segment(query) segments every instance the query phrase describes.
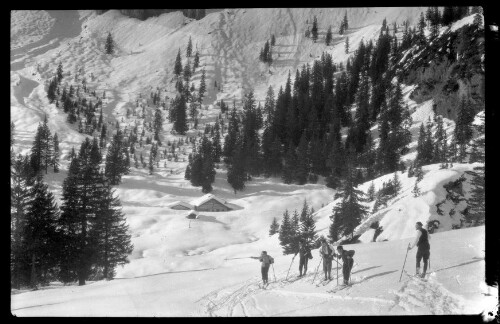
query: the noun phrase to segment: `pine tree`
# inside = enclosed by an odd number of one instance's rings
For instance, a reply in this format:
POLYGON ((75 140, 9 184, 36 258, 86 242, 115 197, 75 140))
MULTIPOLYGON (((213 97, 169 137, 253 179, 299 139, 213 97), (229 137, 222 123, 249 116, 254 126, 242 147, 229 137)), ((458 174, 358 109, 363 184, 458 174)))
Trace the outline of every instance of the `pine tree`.
POLYGON ((23 231, 23 236, 25 249, 24 251, 31 259, 31 271, 30 286, 36 289, 39 277, 50 268, 54 267, 56 262, 56 241, 56 229, 59 212, 54 196, 48 189, 47 185, 43 183, 40 175, 35 182, 30 194, 33 198, 27 210, 23 231))
POLYGON ((96 204, 96 211, 95 230, 94 234, 97 254, 96 259, 96 264, 103 269, 103 277, 108 280, 114 277, 116 266, 128 263, 127 256, 133 251, 133 246, 131 243, 131 237, 128 231, 128 227, 125 216, 121 211, 121 204, 118 198, 114 194, 114 192, 107 182, 106 181, 96 194, 97 199, 96 204))
POLYGON ((308 144, 305 132, 303 132, 298 146, 296 150, 296 162, 294 174, 294 177, 297 182, 297 184, 302 185, 306 183, 308 175, 310 171, 310 162, 308 158, 308 144))
POLYGON ((300 229, 300 233, 301 239, 309 249, 313 249, 316 242, 318 238, 315 225, 315 221, 313 217, 314 210, 311 208, 305 215, 302 221, 302 218, 301 220, 300 229))
POLYGON ((372 181, 369 188, 368 189, 367 195, 368 201, 372 202, 375 198, 375 189, 374 182, 372 181))
POLYGON ((349 37, 346 37, 345 44, 345 53, 348 54, 349 52, 349 37))
MULTIPOLYGON (((191 69, 189 65, 189 60, 186 65, 184 67, 183 73, 183 77, 186 82, 189 82, 190 79, 192 74, 191 69)), ((189 89, 189 87, 187 86, 183 88, 185 89, 189 89)))
POLYGON ((154 143, 151 147, 151 150, 149 156, 149 163, 148 165, 149 175, 153 175, 154 169, 154 161, 155 157, 153 153, 154 147, 154 143))
POLYGON ((231 185, 234 190, 243 190, 245 186, 245 182, 247 178, 246 173, 244 166, 245 162, 244 159, 245 153, 244 155, 242 142, 239 138, 235 144, 234 151, 230 159, 230 166, 228 167, 227 178, 227 182, 231 185))
POLYGON ((129 170, 129 166, 126 162, 126 156, 125 152, 127 149, 126 145, 123 142, 123 137, 122 133, 118 128, 116 135, 113 136, 113 139, 109 148, 106 155, 105 170, 105 175, 108 179, 111 185, 117 185, 121 183, 121 178, 123 174, 128 174, 129 170))
POLYGON ((198 96, 199 104, 201 105, 202 102, 206 91, 205 71, 205 70, 206 69, 203 69, 198 92, 198 96))
POLYGON ((332 40, 332 29, 331 25, 330 25, 327 31, 325 39, 325 43, 328 47, 329 46, 332 40))
POLYGON ((20 290, 21 284, 28 284, 28 277, 23 270, 26 264, 25 255, 25 251, 23 243, 24 229, 26 218, 26 213, 32 198, 30 188, 33 181, 32 172, 28 156, 18 155, 14 160, 11 169, 11 188, 10 192, 11 202, 10 204, 11 208, 11 278, 12 286, 20 290))
POLYGON ((240 125, 235 107, 233 109, 230 116, 227 133, 224 143, 223 148, 223 155, 225 156, 224 160, 227 164, 234 155, 234 151, 236 147, 236 144, 238 137, 240 125))
POLYGON ((58 173, 59 171, 59 158, 60 154, 59 147, 59 142, 57 133, 55 133, 53 139, 53 152, 51 164, 53 168, 54 173, 58 173))
POLYGON ((274 46, 276 42, 275 36, 273 33, 271 37, 271 41, 270 45, 273 46, 274 46))
POLYGON ((313 21, 313 23, 311 31, 311 37, 313 41, 313 42, 317 42, 316 41, 318 37, 318 25, 316 16, 314 16, 313 21))
POLYGON ((283 214, 282 221, 281 225, 279 229, 279 237, 280 245, 282 246, 283 250, 283 255, 289 254, 291 253, 287 253, 287 249, 286 249, 289 244, 291 240, 292 232, 292 225, 288 211, 287 209, 283 214))
POLYGON ((465 216, 465 220, 475 226, 483 225, 485 221, 485 165, 484 167, 485 159, 485 137, 484 114, 479 117, 482 120, 476 128, 479 136, 474 141, 474 147, 476 147, 476 153, 472 160, 472 161, 482 163, 483 165, 474 167, 474 171, 469 172, 473 177, 471 181, 472 190, 471 191, 471 196, 468 200, 468 212, 465 216))
POLYGON ((270 236, 275 235, 273 234, 279 233, 280 226, 277 221, 276 217, 273 217, 273 220, 270 226, 269 235, 270 236))
POLYGON ((394 172, 394 175, 392 180, 392 184, 394 192, 393 196, 397 196, 399 193, 402 187, 401 183, 399 179, 398 172, 394 172))
POLYGON ((214 135, 212 139, 213 150, 213 154, 214 162, 220 162, 222 154, 222 148, 220 142, 221 139, 219 122, 217 120, 214 126, 214 135))
POLYGON ((347 11, 346 11, 342 22, 343 28, 344 31, 348 30, 349 27, 347 15, 347 11))
POLYGON ((463 161, 465 157, 466 148, 473 135, 472 124, 474 120, 474 110, 472 104, 469 100, 462 98, 461 104, 459 106, 455 130, 455 136, 456 142, 459 147, 459 161, 463 161))
POLYGON ((416 182, 415 180, 415 184, 413 189, 412 190, 413 196, 415 197, 419 197, 421 193, 420 190, 419 186, 418 185, 418 181, 419 183, 418 178, 416 182))
POLYGON ((172 108, 175 113, 174 125, 174 129, 177 133, 182 134, 186 134, 184 133, 188 130, 187 121, 187 108, 184 96, 182 95, 178 95, 174 100, 173 105, 172 103, 172 108))
POLYGON ((343 187, 341 192, 337 195, 342 198, 341 202, 333 208, 333 216, 332 214, 333 221, 330 227, 330 238, 335 242, 343 236, 351 235, 351 240, 353 237, 355 227, 356 228, 367 213, 367 208, 362 204, 364 193, 354 187, 354 184, 352 180, 352 176, 348 176, 343 187))
POLYGON ((299 248, 299 243, 301 238, 300 225, 299 216, 297 210, 294 210, 294 212, 290 222, 290 232, 289 243, 285 248, 286 255, 287 254, 294 254, 298 252, 299 248))
POLYGON ((295 179, 295 173, 297 166, 297 158, 295 153, 295 149, 292 142, 290 141, 289 145, 288 150, 284 157, 284 164, 282 170, 282 177, 283 181, 287 184, 291 184, 295 179))
POLYGON ((52 141, 52 137, 49 129, 47 123, 47 119, 45 116, 44 122, 39 124, 31 150, 30 155, 30 163, 33 170, 36 174, 40 173, 44 168, 47 174, 52 157, 53 145, 52 141))
POLYGON ((62 64, 60 61, 59 63, 56 74, 57 78, 57 83, 60 84, 63 78, 63 71, 62 64))
POLYGON ((420 40, 422 44, 424 40, 425 42, 425 31, 426 23, 424 18, 424 14, 422 13, 421 13, 418 25, 418 35, 420 39, 420 40))
POLYGON ((106 54, 113 54, 114 50, 114 42, 112 36, 110 32, 108 32, 108 35, 106 40, 105 49, 106 54))
POLYGON ((191 57, 192 51, 192 42, 191 37, 190 35, 186 51, 186 57, 191 57))
POLYGON ((178 77, 180 76, 183 70, 182 64, 181 61, 181 57, 180 50, 179 48, 178 53, 175 61, 174 68, 174 74, 178 77))
POLYGON ((63 182, 63 187, 61 213, 58 226, 60 229, 61 237, 58 243, 59 249, 59 279, 64 282, 68 282, 78 278, 79 285, 84 285, 90 274, 96 251, 96 247, 92 239, 95 228, 93 224, 96 209, 95 202, 98 187, 105 181, 99 171, 100 156, 97 138, 91 143, 88 137, 82 144, 77 157, 73 158, 70 165, 67 178, 63 182))
POLYGON ((153 121, 154 129, 154 139, 157 141, 159 141, 159 135, 162 130, 163 124, 163 119, 161 111, 158 107, 155 111, 154 122, 153 121))
POLYGON ((194 74, 195 69, 199 67, 199 53, 200 52, 196 51, 193 62, 193 72, 194 74))

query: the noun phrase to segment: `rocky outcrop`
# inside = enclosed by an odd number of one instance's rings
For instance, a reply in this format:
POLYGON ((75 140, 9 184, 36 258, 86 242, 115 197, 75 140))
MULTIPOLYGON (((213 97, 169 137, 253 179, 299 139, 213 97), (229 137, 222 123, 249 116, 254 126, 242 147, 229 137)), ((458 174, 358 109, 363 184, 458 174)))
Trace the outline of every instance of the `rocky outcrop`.
POLYGON ((400 72, 405 83, 418 85, 409 97, 419 103, 434 98, 434 111, 439 114, 449 119, 456 120, 459 104, 463 98, 471 100, 476 112, 484 109, 485 93, 483 57, 484 53, 484 29, 475 24, 469 24, 455 31, 447 31, 429 44, 412 47, 410 55, 406 55, 406 59, 399 63, 400 72))

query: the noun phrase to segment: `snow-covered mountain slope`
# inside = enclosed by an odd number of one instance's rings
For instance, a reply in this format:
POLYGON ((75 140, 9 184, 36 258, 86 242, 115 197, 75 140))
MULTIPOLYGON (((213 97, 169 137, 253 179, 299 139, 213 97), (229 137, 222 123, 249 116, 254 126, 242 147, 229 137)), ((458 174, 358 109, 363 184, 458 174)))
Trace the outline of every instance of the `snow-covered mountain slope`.
MULTIPOLYGON (((497 302, 497 290, 483 285, 484 261, 484 226, 439 233, 432 236, 430 277, 427 281, 410 277, 404 273, 400 283, 399 280, 409 239, 345 246, 356 251, 352 273, 352 287, 334 293, 328 292, 336 288, 336 279, 325 286, 316 286, 323 274, 319 272, 315 284, 311 284, 319 261, 318 250, 314 251, 307 275, 303 279, 297 280, 297 259, 290 272, 290 280, 284 280, 292 257, 280 255, 275 236, 254 243, 235 245, 214 257, 221 263, 215 268, 200 271, 169 273, 130 279, 96 282, 83 286, 69 286, 12 295, 12 313, 18 316, 314 316, 337 315, 401 315, 482 314, 487 318, 487 311, 495 311, 497 302), (222 260, 227 256, 243 257, 257 254, 259 250, 269 247, 268 252, 275 257, 274 269, 270 270, 270 284, 265 291, 259 288, 260 272, 258 261, 250 259, 222 260)), ((414 272, 415 249, 408 253, 405 269, 410 273, 414 272)), ((336 277, 336 270, 334 266, 332 272, 336 277)))
MULTIPOLYGON (((334 297, 300 282, 255 296, 258 268, 256 261, 241 260, 224 261, 225 258, 256 255, 263 249, 275 256, 282 255, 277 236, 268 238, 268 228, 274 216, 279 220, 284 210, 301 209, 304 199, 316 210, 317 229, 327 235, 334 191, 319 183, 301 186, 284 184, 278 179, 255 178, 246 184, 245 191, 234 194, 227 182, 225 168, 218 168, 213 194, 243 208, 225 213, 201 213, 198 219, 190 221, 185 217, 187 213, 170 209, 167 205, 177 200, 190 201, 203 193, 183 178, 191 146, 182 145, 178 161, 163 159, 152 177, 145 168, 133 168, 116 189, 130 228, 134 250, 130 257, 130 263, 117 269, 117 277, 126 279, 92 283, 85 287, 63 287, 13 296, 12 312, 18 315, 144 315, 258 315, 345 314, 358 309, 360 301, 367 306, 367 313, 431 313, 478 312, 473 300, 480 300, 483 267, 482 254, 476 248, 484 245, 484 227, 440 233, 433 237, 433 269, 456 267, 437 272, 426 287, 434 291, 431 303, 424 302, 418 282, 397 284, 396 269, 400 269, 405 251, 391 252, 411 238, 415 220, 440 219, 434 206, 444 198, 443 184, 455 179, 472 165, 455 165, 453 169, 439 170, 438 166, 424 167, 425 176, 421 183, 422 196, 414 199, 410 193, 415 178, 400 177, 404 188, 393 205, 373 215, 385 227, 379 239, 389 239, 385 242, 355 245, 358 274, 354 273, 354 280, 365 279, 372 287, 364 292, 362 282, 344 297, 334 297), (451 253, 446 243, 461 238, 471 241, 466 254, 454 254, 448 261, 440 257, 451 253), (275 308, 267 308, 271 301, 286 296, 290 302, 275 308), (155 274, 170 271, 188 271, 207 268, 216 270, 160 275, 155 274), (465 309, 460 308, 462 297, 467 300, 465 309), (200 299, 214 304, 195 303, 200 299), (462 296, 453 298, 449 291, 462 296), (339 302, 346 307, 334 308, 339 302)), ((45 87, 61 61, 65 74, 63 82, 75 84, 75 74, 86 77, 88 86, 100 95, 106 90, 103 112, 105 119, 112 126, 117 120, 122 127, 133 127, 137 117, 126 118, 126 111, 135 107, 135 101, 141 94, 143 103, 159 86, 162 96, 173 96, 173 65, 179 47, 186 64, 185 49, 190 35, 201 53, 201 64, 207 71, 208 93, 200 124, 213 121, 220 111, 210 104, 221 98, 240 100, 246 89, 255 88, 257 99, 262 100, 269 85, 277 91, 290 73, 305 63, 310 63, 324 51, 331 52, 335 62, 345 61, 344 38, 349 36, 352 49, 357 49, 359 41, 377 38, 382 20, 413 23, 424 8, 370 8, 322 9, 233 9, 210 13, 200 21, 192 21, 175 12, 142 21, 125 17, 113 10, 99 16, 89 11, 53 11, 36 13, 47 22, 34 30, 13 27, 26 39, 11 45, 11 120, 16 124, 14 151, 25 154, 30 149, 38 123, 47 115, 51 132, 58 132, 61 150, 61 172, 43 177, 59 198, 62 182, 67 173, 68 154, 72 147, 78 148, 86 136, 77 131, 77 126, 66 123, 66 115, 47 100, 45 87), (275 63, 269 68, 258 60, 259 51, 272 34, 276 36, 275 63), (320 37, 316 45, 303 35, 315 14, 318 18, 320 37), (112 32, 118 51, 111 57, 103 53, 104 40, 108 32, 112 32), (345 36, 335 34, 346 10, 350 27, 345 36), (330 23, 334 31, 334 44, 326 48, 323 38, 330 23), (218 94, 213 87, 214 81, 223 86, 218 94)), ((412 143, 404 161, 414 159, 419 125, 433 117, 432 99, 418 104, 409 99, 412 85, 405 88, 405 100, 413 111, 412 143)), ((275 266, 278 279, 282 281, 291 258, 279 256, 275 266)), ((367 228, 374 219, 369 218, 358 229, 362 242, 372 241, 367 228)), ((26 14, 15 14, 13 26, 34 26, 25 22, 33 16, 26 14)), ((163 142, 178 140, 182 137, 170 134, 172 124, 164 124, 163 142)), ((454 122, 445 119, 446 132, 453 132, 454 122)), ((449 229, 456 220, 442 221, 441 229, 449 229)), ((376 186, 393 176, 387 175, 376 180, 376 186)), ((200 80, 201 68, 193 76, 195 83, 200 80)), ((150 144, 139 150, 149 156, 150 144)), ((319 262, 316 251, 311 268, 319 262)), ((360 187, 366 191, 368 182, 360 187)))
MULTIPOLYGON (((375 239, 379 242, 388 240, 390 241, 414 236, 414 225, 418 220, 424 224, 434 220, 439 221, 439 227, 434 231, 438 232, 451 230, 455 226, 460 225, 460 220, 463 216, 458 212, 463 210, 466 206, 461 206, 461 209, 457 208, 456 212, 450 215, 449 212, 452 207, 440 204, 440 208, 444 209, 443 216, 438 213, 438 204, 444 200, 446 204, 447 191, 443 186, 464 176, 464 171, 469 171, 480 164, 456 164, 448 169, 440 169, 440 164, 435 164, 422 167, 425 176, 418 184, 421 194, 415 198, 412 191, 417 180, 417 176, 409 177, 407 173, 398 172, 398 177, 401 184, 401 189, 399 194, 388 201, 386 207, 381 207, 377 212, 372 213, 375 201, 365 203, 369 211, 368 215, 355 230, 354 235, 360 235, 359 240, 363 242, 371 242, 375 231, 369 226, 377 220, 384 231, 375 239)), ((322 234, 328 235, 328 228, 331 223, 330 217, 333 208, 341 199, 337 199, 317 212, 318 228, 323 230, 322 234)), ((383 183, 391 181, 395 175, 391 173, 360 185, 359 189, 366 193, 372 181, 376 191, 381 189, 383 183)), ((466 196, 469 196, 469 178, 464 185, 466 196)))

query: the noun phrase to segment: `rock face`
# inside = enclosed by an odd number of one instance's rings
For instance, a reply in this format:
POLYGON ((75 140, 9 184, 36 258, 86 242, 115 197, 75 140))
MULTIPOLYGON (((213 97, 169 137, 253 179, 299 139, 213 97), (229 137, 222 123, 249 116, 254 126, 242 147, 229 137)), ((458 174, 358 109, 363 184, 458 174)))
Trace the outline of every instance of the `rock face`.
POLYGON ((434 108, 435 112, 449 119, 456 120, 459 105, 462 98, 470 99, 474 106, 477 113, 484 108, 485 92, 483 59, 484 47, 484 30, 475 24, 469 24, 455 31, 446 31, 438 38, 422 46, 416 46, 412 55, 407 55, 407 59, 401 63, 401 72, 404 82, 409 84, 414 83, 418 85, 410 97, 418 103, 434 98, 434 108))
MULTIPOLYGON (((182 11, 186 17, 191 18, 198 20, 203 18, 206 14, 206 9, 118 9, 122 14, 126 16, 143 20, 148 19, 146 18, 162 15, 160 14, 176 11, 182 11)), ((102 14, 108 10, 97 10, 97 14, 102 14)))

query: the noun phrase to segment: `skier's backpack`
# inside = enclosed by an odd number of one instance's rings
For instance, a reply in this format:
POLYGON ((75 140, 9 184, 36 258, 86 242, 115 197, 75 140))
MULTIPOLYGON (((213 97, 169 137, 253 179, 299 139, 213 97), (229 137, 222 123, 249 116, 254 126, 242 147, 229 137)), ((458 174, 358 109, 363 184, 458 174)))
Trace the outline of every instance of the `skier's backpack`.
POLYGON ((270 264, 273 264, 274 262, 274 258, 273 258, 269 256, 269 260, 270 264))

